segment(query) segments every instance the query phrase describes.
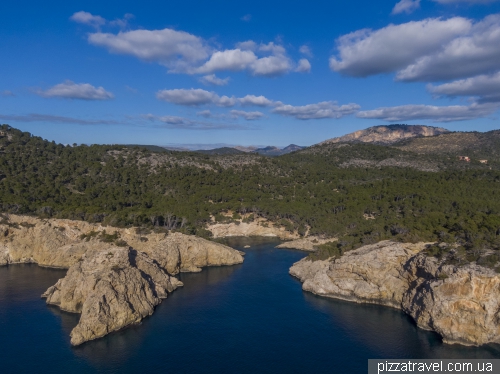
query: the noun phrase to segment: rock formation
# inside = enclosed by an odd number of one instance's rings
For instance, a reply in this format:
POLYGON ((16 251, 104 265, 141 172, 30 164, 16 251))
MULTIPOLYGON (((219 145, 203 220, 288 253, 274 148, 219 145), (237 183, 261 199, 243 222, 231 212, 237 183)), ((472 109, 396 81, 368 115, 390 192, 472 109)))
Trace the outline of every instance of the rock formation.
POLYGON ((362 303, 374 303, 401 309, 413 317, 419 327, 436 332, 442 336, 444 342, 468 345, 480 345, 493 342, 500 343, 500 322, 498 315, 500 308, 500 275, 489 269, 473 264, 458 267, 444 264, 436 259, 421 252, 425 243, 413 244, 406 244, 384 241, 374 245, 370 245, 348 252, 338 259, 319 261, 314 262, 306 258, 293 265, 289 273, 303 281, 303 289, 318 295, 362 303))
POLYGON ((81 314, 78 325, 71 331, 71 345, 78 345, 86 341, 101 337, 109 333, 139 322, 145 317, 152 314, 156 305, 171 292, 183 284, 179 280, 170 276, 153 260, 145 254, 128 248, 116 247, 109 247, 104 251, 89 251, 83 256, 82 260, 70 267, 66 276, 48 289, 42 296, 47 298, 47 303, 59 306, 62 310, 81 314))
POLYGON ((283 227, 274 227, 272 223, 258 218, 256 221, 248 223, 245 222, 219 223, 212 224, 207 226, 207 230, 211 231, 214 237, 214 238, 236 236, 241 236, 245 237, 254 236, 277 237, 284 240, 289 239, 298 239, 299 235, 288 231, 283 227))
POLYGON ((326 239, 322 239, 314 237, 307 237, 303 238, 289 241, 287 241, 275 247, 278 248, 282 248, 295 249, 312 252, 316 250, 315 246, 338 240, 334 238, 326 239))
POLYGON ((318 144, 324 144, 350 142, 358 142, 380 144, 388 145, 408 138, 433 136, 442 134, 449 133, 449 130, 443 128, 419 125, 389 125, 385 126, 376 126, 361 130, 339 137, 326 140, 318 144))
POLYGON ((229 247, 200 238, 179 233, 143 233, 135 228, 129 229, 110 228, 78 221, 52 219, 46 220, 21 216, 11 216, 0 225, 0 265, 19 263, 36 263, 42 266, 69 268, 67 275, 41 295, 47 299, 47 303, 59 306, 63 310, 81 314, 80 321, 71 333, 71 344, 77 345, 139 322, 145 317, 152 314, 156 305, 171 292, 183 284, 172 275, 182 272, 200 271, 201 267, 239 264, 243 262, 242 253, 229 247))

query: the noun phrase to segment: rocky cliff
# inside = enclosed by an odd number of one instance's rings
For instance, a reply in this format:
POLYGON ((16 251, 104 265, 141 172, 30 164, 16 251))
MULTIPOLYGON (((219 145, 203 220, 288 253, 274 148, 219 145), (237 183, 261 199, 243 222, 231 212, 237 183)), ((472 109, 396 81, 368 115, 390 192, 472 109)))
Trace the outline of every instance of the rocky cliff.
POLYGON ((450 131, 443 128, 419 125, 388 125, 386 126, 376 126, 354 132, 340 137, 329 139, 320 143, 321 144, 339 143, 348 142, 358 142, 379 144, 388 145, 406 139, 418 137, 428 137, 447 133, 450 131))
POLYGON ((336 298, 361 303, 374 303, 401 309, 413 317, 419 327, 436 332, 442 336, 444 342, 468 345, 480 345, 500 341, 500 322, 498 315, 500 308, 500 275, 490 269, 473 264, 458 267, 444 264, 433 257, 429 257, 423 251, 425 244, 406 244, 384 241, 377 244, 365 246, 345 254, 341 258, 314 262, 306 258, 293 265, 289 273, 303 281, 303 289, 321 296, 336 298))
POLYGON ((49 304, 57 305, 63 310, 82 314, 78 323, 71 333, 71 343, 75 345, 97 338, 135 323, 154 312, 154 307, 171 292, 183 284, 172 275, 182 272, 200 271, 203 266, 233 265, 243 262, 242 253, 229 247, 200 238, 179 233, 146 233, 136 228, 128 229, 109 228, 78 221, 52 219, 46 220, 21 216, 11 216, 0 223, 0 265, 19 263, 36 263, 42 266, 69 268, 67 275, 43 294, 49 304))

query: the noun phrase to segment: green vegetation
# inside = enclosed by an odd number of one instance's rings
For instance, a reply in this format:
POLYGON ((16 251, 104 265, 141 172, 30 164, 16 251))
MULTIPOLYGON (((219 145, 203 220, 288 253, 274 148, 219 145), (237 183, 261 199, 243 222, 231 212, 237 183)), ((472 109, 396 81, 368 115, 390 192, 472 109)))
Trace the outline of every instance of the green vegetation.
MULTIPOLYGON (((354 248, 383 240, 456 242, 465 249, 464 261, 471 257, 468 253, 476 247, 483 251, 500 249, 500 172, 494 159, 486 165, 461 162, 446 155, 419 154, 393 147, 362 144, 343 144, 318 146, 275 158, 249 154, 225 155, 208 155, 199 153, 164 151, 157 153, 141 148, 100 145, 64 146, 3 125, 1 129, 5 135, 0 137, 0 208, 1 212, 84 220, 120 227, 139 226, 141 230, 179 231, 206 237, 211 235, 205 228, 213 216, 217 222, 250 222, 257 217, 262 217, 288 230, 329 237, 338 237, 339 241, 320 248, 319 253, 337 255, 354 248)), ((119 238, 101 237, 116 244, 119 238)))

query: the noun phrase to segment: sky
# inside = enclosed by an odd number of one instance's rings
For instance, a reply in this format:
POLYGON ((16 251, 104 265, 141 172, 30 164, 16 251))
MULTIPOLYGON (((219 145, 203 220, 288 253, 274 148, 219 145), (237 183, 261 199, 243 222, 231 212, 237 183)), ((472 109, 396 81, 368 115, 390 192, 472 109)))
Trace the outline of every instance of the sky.
POLYGON ((266 145, 285 146, 291 143, 306 146, 372 126, 397 123, 431 125, 458 131, 487 131, 500 128, 500 0, 410 0, 290 1, 258 0, 243 2, 222 0, 202 1, 129 1, 33 1, 0 2, 0 122, 62 144, 148 144, 207 148, 225 145, 266 145))

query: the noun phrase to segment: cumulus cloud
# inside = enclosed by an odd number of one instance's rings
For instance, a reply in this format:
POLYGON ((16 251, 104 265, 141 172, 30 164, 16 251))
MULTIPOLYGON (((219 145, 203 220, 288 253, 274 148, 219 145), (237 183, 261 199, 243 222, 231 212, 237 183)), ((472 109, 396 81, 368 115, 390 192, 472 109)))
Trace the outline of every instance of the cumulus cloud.
POLYGON ((237 71, 241 71, 245 69, 257 60, 257 56, 251 50, 242 50, 238 48, 233 50, 218 51, 213 53, 209 60, 200 67, 195 70, 196 73, 210 73, 223 70, 237 71))
POLYGON ((257 111, 250 112, 238 110, 230 110, 230 115, 234 118, 242 117, 246 120, 255 120, 263 117, 265 115, 261 112, 257 111))
POLYGON ((430 92, 436 95, 443 95, 451 97, 462 96, 479 96, 479 102, 491 102, 500 101, 500 72, 490 75, 481 75, 474 77, 434 86, 429 84, 427 88, 430 92))
POLYGON ((243 43, 246 49, 237 48, 214 52, 209 59, 201 66, 190 71, 194 73, 204 74, 227 70, 232 71, 247 71, 256 76, 266 76, 270 77, 284 74, 290 71, 292 67, 291 61, 285 54, 285 49, 281 46, 273 43, 263 44, 258 47, 248 41, 243 43), (272 54, 270 56, 262 57, 258 57, 254 51, 248 48, 256 48, 261 52, 267 52, 272 54))
MULTIPOLYGON (((193 34, 168 28, 160 30, 131 30, 114 33, 100 31, 100 26, 107 25, 120 26, 123 30, 128 24, 128 20, 134 16, 126 13, 125 18, 107 22, 103 17, 93 15, 87 12, 82 11, 74 14, 71 19, 77 22, 86 24, 96 27, 96 32, 88 34, 88 42, 93 45, 107 49, 110 53, 130 55, 148 62, 154 62, 167 66, 169 73, 203 74, 210 75, 218 71, 245 71, 255 76, 273 77, 291 72, 295 64, 287 55, 284 46, 272 42, 259 45, 251 40, 237 43, 235 49, 222 49, 214 48, 213 44, 193 34)), ((305 61, 299 61, 299 72, 307 71, 305 61)), ((308 49, 301 48, 307 54, 308 49)))
POLYGON ((225 96, 220 96, 213 92, 211 92, 201 89, 172 89, 170 90, 161 90, 156 93, 157 99, 179 105, 192 106, 196 106, 208 104, 213 104, 224 107, 234 106, 236 103, 236 98, 225 96))
POLYGON ((392 122, 415 120, 432 120, 435 122, 446 122, 468 120, 487 116, 499 109, 500 105, 488 103, 488 104, 473 103, 468 106, 455 105, 450 106, 414 105, 407 105, 391 107, 382 107, 374 110, 362 111, 358 112, 356 116, 360 118, 371 119, 377 119, 392 122))
POLYGON ((106 23, 106 20, 102 17, 98 15, 92 15, 91 13, 83 11, 78 11, 80 12, 75 12, 69 19, 75 22, 88 25, 93 27, 98 28, 106 23))
POLYGON ((274 101, 270 100, 263 96, 247 95, 243 97, 238 99, 241 105, 246 106, 262 106, 260 107, 270 106, 274 104, 274 101))
POLYGON ((202 39, 186 32, 166 28, 161 30, 137 30, 121 32, 117 34, 97 32, 89 34, 88 39, 90 44, 106 48, 110 53, 130 55, 145 61, 152 62, 157 62, 170 68, 174 72, 183 72, 194 64, 206 59, 209 55, 210 49, 202 39))
POLYGON ((468 33, 472 27, 471 21, 461 17, 455 17, 447 20, 435 19, 428 19, 421 21, 414 21, 398 25, 391 24, 379 30, 364 29, 342 36, 337 39, 338 56, 330 57, 330 69, 348 75, 362 77, 383 73, 387 73, 402 69, 415 62, 419 58, 439 51, 443 45, 457 37, 468 33))
POLYGON ((311 50, 309 46, 305 45, 303 45, 299 48, 299 52, 304 55, 308 57, 312 57, 313 55, 311 50))
POLYGON ((44 91, 39 89, 33 91, 38 95, 46 98, 50 98, 54 97, 71 99, 92 100, 106 100, 113 99, 114 95, 110 92, 106 91, 103 87, 95 87, 87 83, 82 83, 78 84, 68 80, 64 82, 56 85, 44 91))
POLYGON ((433 53, 422 56, 397 73, 396 78, 402 81, 437 81, 469 77, 475 75, 491 73, 500 70, 500 14, 494 14, 486 17, 481 21, 473 25, 470 29, 467 35, 458 36, 433 53))
POLYGON ((433 19, 388 26, 378 30, 362 30, 340 37, 337 41, 338 55, 330 57, 330 69, 348 75, 361 77, 383 73, 396 72, 396 81, 423 81, 431 82, 465 78, 494 73, 500 70, 500 13, 488 16, 477 22, 459 17, 451 18, 447 20, 433 19))
POLYGON ((90 120, 71 117, 60 116, 47 114, 32 113, 27 115, 10 115, 0 114, 0 119, 5 121, 20 122, 48 122, 52 123, 73 124, 85 125, 118 124, 122 123, 117 121, 111 120, 104 120, 100 119, 96 120, 90 120))
POLYGON ((298 63, 298 65, 295 69, 296 72, 309 73, 311 70, 311 66, 310 62, 306 59, 300 59, 298 63))
POLYGON ((358 111, 360 107, 358 104, 350 104, 339 106, 336 102, 329 101, 301 106, 297 106, 287 105, 280 102, 277 102, 273 112, 281 115, 294 117, 297 119, 305 120, 312 119, 335 118, 340 118, 358 111))
POLYGON ((409 14, 411 13, 420 7, 420 0, 400 0, 394 7, 391 14, 395 15, 396 14, 404 13, 409 14))
POLYGON ((210 85, 223 86, 228 84, 230 79, 231 78, 227 77, 223 79, 219 78, 214 74, 209 74, 211 75, 206 75, 200 78, 200 81, 206 85, 210 85))

